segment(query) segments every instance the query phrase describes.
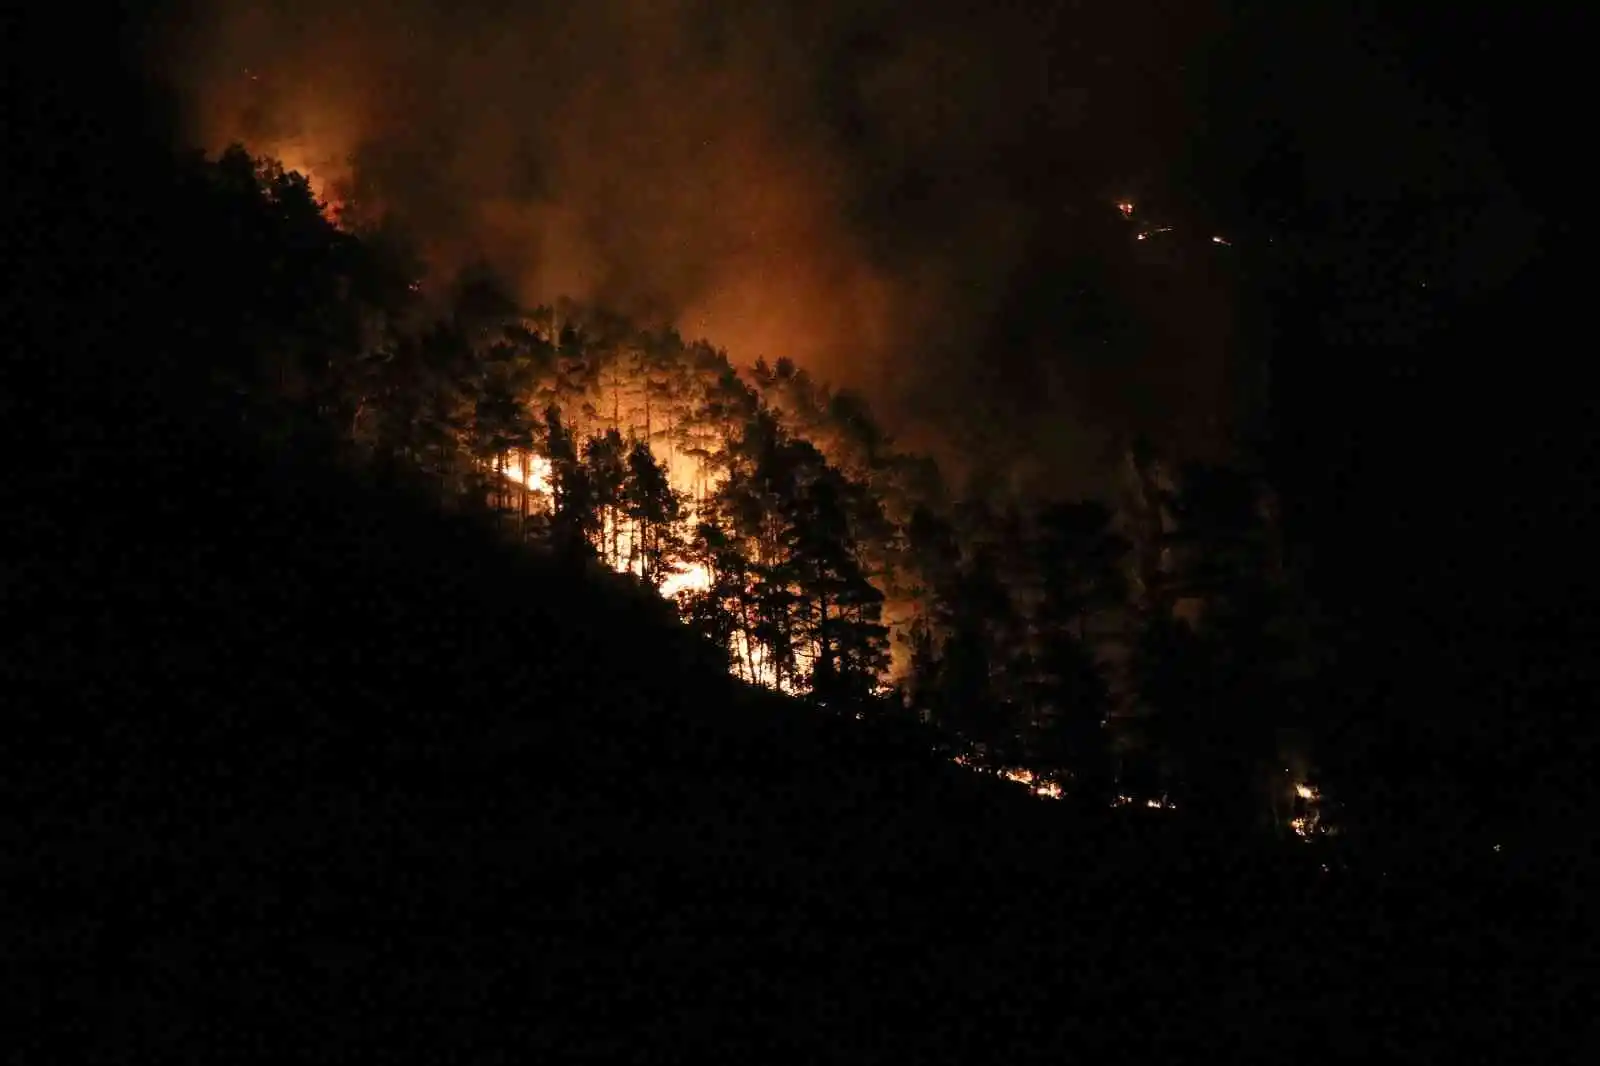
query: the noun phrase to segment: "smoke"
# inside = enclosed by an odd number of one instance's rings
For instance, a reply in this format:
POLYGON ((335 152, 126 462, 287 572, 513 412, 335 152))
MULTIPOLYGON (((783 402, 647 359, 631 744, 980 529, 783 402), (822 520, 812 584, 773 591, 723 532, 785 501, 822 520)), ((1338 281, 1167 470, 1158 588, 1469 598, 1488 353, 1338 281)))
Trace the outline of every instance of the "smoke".
POLYGON ((1184 127, 1177 59, 1205 29, 1200 16, 1157 16, 1136 3, 1093 14, 1073 3, 1028 6, 705 0, 351 0, 334 6, 306 0, 231 0, 172 20, 163 60, 190 107, 194 136, 211 150, 235 140, 398 214, 444 270, 482 255, 534 303, 570 295, 709 338, 740 361, 788 356, 820 378, 866 392, 905 441, 1014 470, 1028 456, 1037 480, 1079 478, 1108 434, 1182 422, 1196 405, 1215 405, 1228 315, 1196 317, 1175 349, 1115 364, 1068 328, 1083 292, 1072 264, 1125 240, 1109 205, 1130 190, 1122 175, 1151 170, 1180 141, 1184 127))

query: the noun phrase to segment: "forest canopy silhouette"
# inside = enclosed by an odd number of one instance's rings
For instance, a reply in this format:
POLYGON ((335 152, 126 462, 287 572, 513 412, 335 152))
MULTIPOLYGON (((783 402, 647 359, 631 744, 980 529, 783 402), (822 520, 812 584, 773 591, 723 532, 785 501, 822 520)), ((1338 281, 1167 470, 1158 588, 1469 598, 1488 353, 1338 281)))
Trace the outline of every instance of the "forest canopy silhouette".
MULTIPOLYGON (((476 1054, 499 1035, 555 1057, 761 1060, 776 1038, 827 1061, 993 1061, 1064 1048, 1163 1062, 1236 1037, 1277 1060, 1380 1043, 1442 1058, 1461 1044, 1515 1058, 1581 1029, 1570 994, 1592 969, 1572 858, 1590 689, 1562 655, 1579 625, 1526 609, 1561 602, 1529 581, 1579 557, 1549 550, 1516 573, 1461 568, 1435 525, 1407 540, 1370 505, 1344 525, 1387 551, 1347 595, 1337 631, 1309 605, 1280 528, 1302 482, 1268 483, 1259 467, 1187 461, 1170 438, 1115 448, 1103 493, 1020 491, 993 467, 955 473, 899 431, 869 388, 777 351, 762 361, 621 292, 535 300, 491 250, 431 241, 379 199, 340 198, 254 146, 171 157, 133 89, 63 115, 69 84, 53 78, 31 102, 41 144, 20 199, 26 240, 12 306, 36 332, 13 346, 40 375, 5 398, 19 442, 3 583, 16 631, 4 665, 13 728, 2 788, 15 844, 2 887, 29 920, 7 930, 23 1011, 36 1019, 68 1002, 75 1034, 93 1028, 102 1058, 321 1060, 374 1040, 426 1061, 476 1054), (1456 644, 1434 642, 1439 585, 1382 586, 1429 567, 1448 574, 1456 644)), ((1108 241, 1148 246, 1166 222, 1136 193, 1130 218, 1106 200, 1108 241)), ((1409 292, 1351 313, 1402 311, 1380 341, 1408 340, 1425 301, 1409 292)), ((1362 475, 1402 483, 1415 471, 1396 450, 1362 475)), ((1510 351, 1524 322, 1481 316, 1510 351)), ((1431 484, 1440 496, 1483 474, 1474 468, 1431 484)), ((1297 295, 1300 312, 1339 290, 1332 283, 1297 295)))
POLYGON ((737 368, 718 348, 578 303, 522 308, 490 269, 474 264, 423 288, 426 267, 382 221, 372 227, 317 200, 306 177, 234 147, 214 160, 194 156, 182 166, 183 202, 201 232, 228 233, 250 251, 208 269, 209 305, 243 310, 195 327, 211 343, 205 373, 217 395, 243 397, 245 422, 266 441, 328 434, 373 476, 421 487, 445 509, 479 516, 506 542, 596 573, 614 572, 667 599, 734 676, 858 719, 901 723, 960 761, 1100 809, 1120 804, 1185 809, 1225 824, 1309 836, 1319 832, 1303 701, 1317 664, 1309 616, 1280 555, 1269 493, 1257 479, 1223 467, 1172 464, 1142 445, 1124 455, 1123 492, 1113 500, 1027 500, 996 484, 946 485, 935 462, 897 445, 857 393, 833 388, 784 359, 737 368))

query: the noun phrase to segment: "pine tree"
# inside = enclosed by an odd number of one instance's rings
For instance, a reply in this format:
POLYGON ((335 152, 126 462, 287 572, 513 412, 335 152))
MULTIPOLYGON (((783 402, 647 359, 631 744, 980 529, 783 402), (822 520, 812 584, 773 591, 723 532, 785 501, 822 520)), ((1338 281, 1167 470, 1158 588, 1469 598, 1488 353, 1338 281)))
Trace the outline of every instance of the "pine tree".
POLYGON ((671 561, 682 549, 677 528, 682 516, 681 501, 670 483, 667 470, 657 459, 644 441, 634 441, 627 455, 627 479, 624 489, 625 512, 633 524, 632 550, 627 561, 629 570, 638 574, 654 587, 659 588, 667 575, 671 561))
POLYGON ((559 410, 551 405, 545 413, 545 449, 550 459, 552 495, 551 530, 552 547, 558 554, 575 559, 592 557, 597 526, 594 495, 586 467, 579 456, 570 431, 563 422, 559 410))
POLYGON ((706 588, 680 594, 680 601, 686 620, 725 653, 730 669, 747 680, 756 680, 750 657, 751 624, 754 596, 752 567, 738 540, 726 527, 721 517, 714 512, 702 516, 686 548, 686 562, 703 569, 708 578, 706 588))
POLYGON ((1277 766, 1280 730, 1293 725, 1297 674, 1304 659, 1294 640, 1296 605, 1275 558, 1269 529, 1262 516, 1259 487, 1238 470, 1196 465, 1186 468, 1170 493, 1171 531, 1164 540, 1170 560, 1167 579, 1177 611, 1146 608, 1137 664, 1142 696, 1169 761, 1180 767, 1188 803, 1214 822, 1246 830, 1268 821, 1281 781, 1277 766))
POLYGON ((1110 708, 1110 691, 1100 653, 1107 627, 1092 627, 1092 619, 1122 603, 1126 592, 1120 566, 1127 544, 1111 530, 1111 513, 1099 503, 1066 503, 1045 507, 1038 517, 1032 553, 1040 586, 1032 613, 1028 681, 1031 689, 1030 762, 1036 771, 1068 770, 1074 781, 1074 792, 1087 803, 1097 804, 1109 798, 1112 774, 1109 740, 1104 728, 1110 708))
POLYGON ((602 434, 591 436, 584 444, 583 461, 591 496, 590 501, 599 524, 599 540, 597 544, 602 560, 614 569, 618 568, 623 558, 621 539, 625 501, 625 489, 628 472, 623 438, 616 429, 608 429, 602 434))
POLYGON ((790 528, 790 558, 803 601, 802 630, 816 650, 810 686, 819 698, 861 699, 874 693, 887 665, 887 629, 881 623, 883 596, 869 581, 861 565, 849 515, 850 487, 843 475, 807 445, 795 444, 789 450, 797 469, 804 474, 792 484, 785 505, 790 528))

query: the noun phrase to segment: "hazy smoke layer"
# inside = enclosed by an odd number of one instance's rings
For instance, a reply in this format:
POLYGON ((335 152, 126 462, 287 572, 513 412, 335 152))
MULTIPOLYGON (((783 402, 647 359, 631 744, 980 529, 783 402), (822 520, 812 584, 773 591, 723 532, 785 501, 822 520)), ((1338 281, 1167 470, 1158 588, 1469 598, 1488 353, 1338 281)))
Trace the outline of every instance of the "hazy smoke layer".
POLYGON ((1049 482, 1080 477, 1109 433, 1148 427, 1178 439, 1206 438, 1221 415, 1230 295, 1213 277, 1158 294, 1133 275, 1082 276, 1078 264, 1128 236, 1109 206, 1176 152, 1187 133, 1184 58, 1209 31, 1199 5, 1084 5, 696 0, 344 0, 232 0, 175 20, 167 62, 192 107, 196 133, 212 149, 236 138, 326 182, 354 180, 360 196, 399 211, 444 266, 481 253, 516 282, 530 303, 565 295, 596 301, 712 339, 740 360, 788 355, 820 377, 866 390, 905 439, 978 454, 1011 471, 1023 456, 1049 482), (1088 293, 1097 285, 1152 325, 1134 344, 1096 340, 1088 293))

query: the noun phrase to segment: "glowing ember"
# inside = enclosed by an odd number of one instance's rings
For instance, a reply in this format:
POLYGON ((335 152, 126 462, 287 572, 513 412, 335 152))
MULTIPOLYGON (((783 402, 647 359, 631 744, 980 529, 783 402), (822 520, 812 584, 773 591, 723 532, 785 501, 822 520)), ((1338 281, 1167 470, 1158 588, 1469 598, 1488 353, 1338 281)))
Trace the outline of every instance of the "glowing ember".
POLYGON ((1318 793, 1313 787, 1303 782, 1295 784, 1295 792, 1298 797, 1305 800, 1314 800, 1318 798, 1318 793))
POLYGON ((1121 201, 1115 205, 1124 218, 1131 218, 1135 205, 1130 201, 1121 201))

